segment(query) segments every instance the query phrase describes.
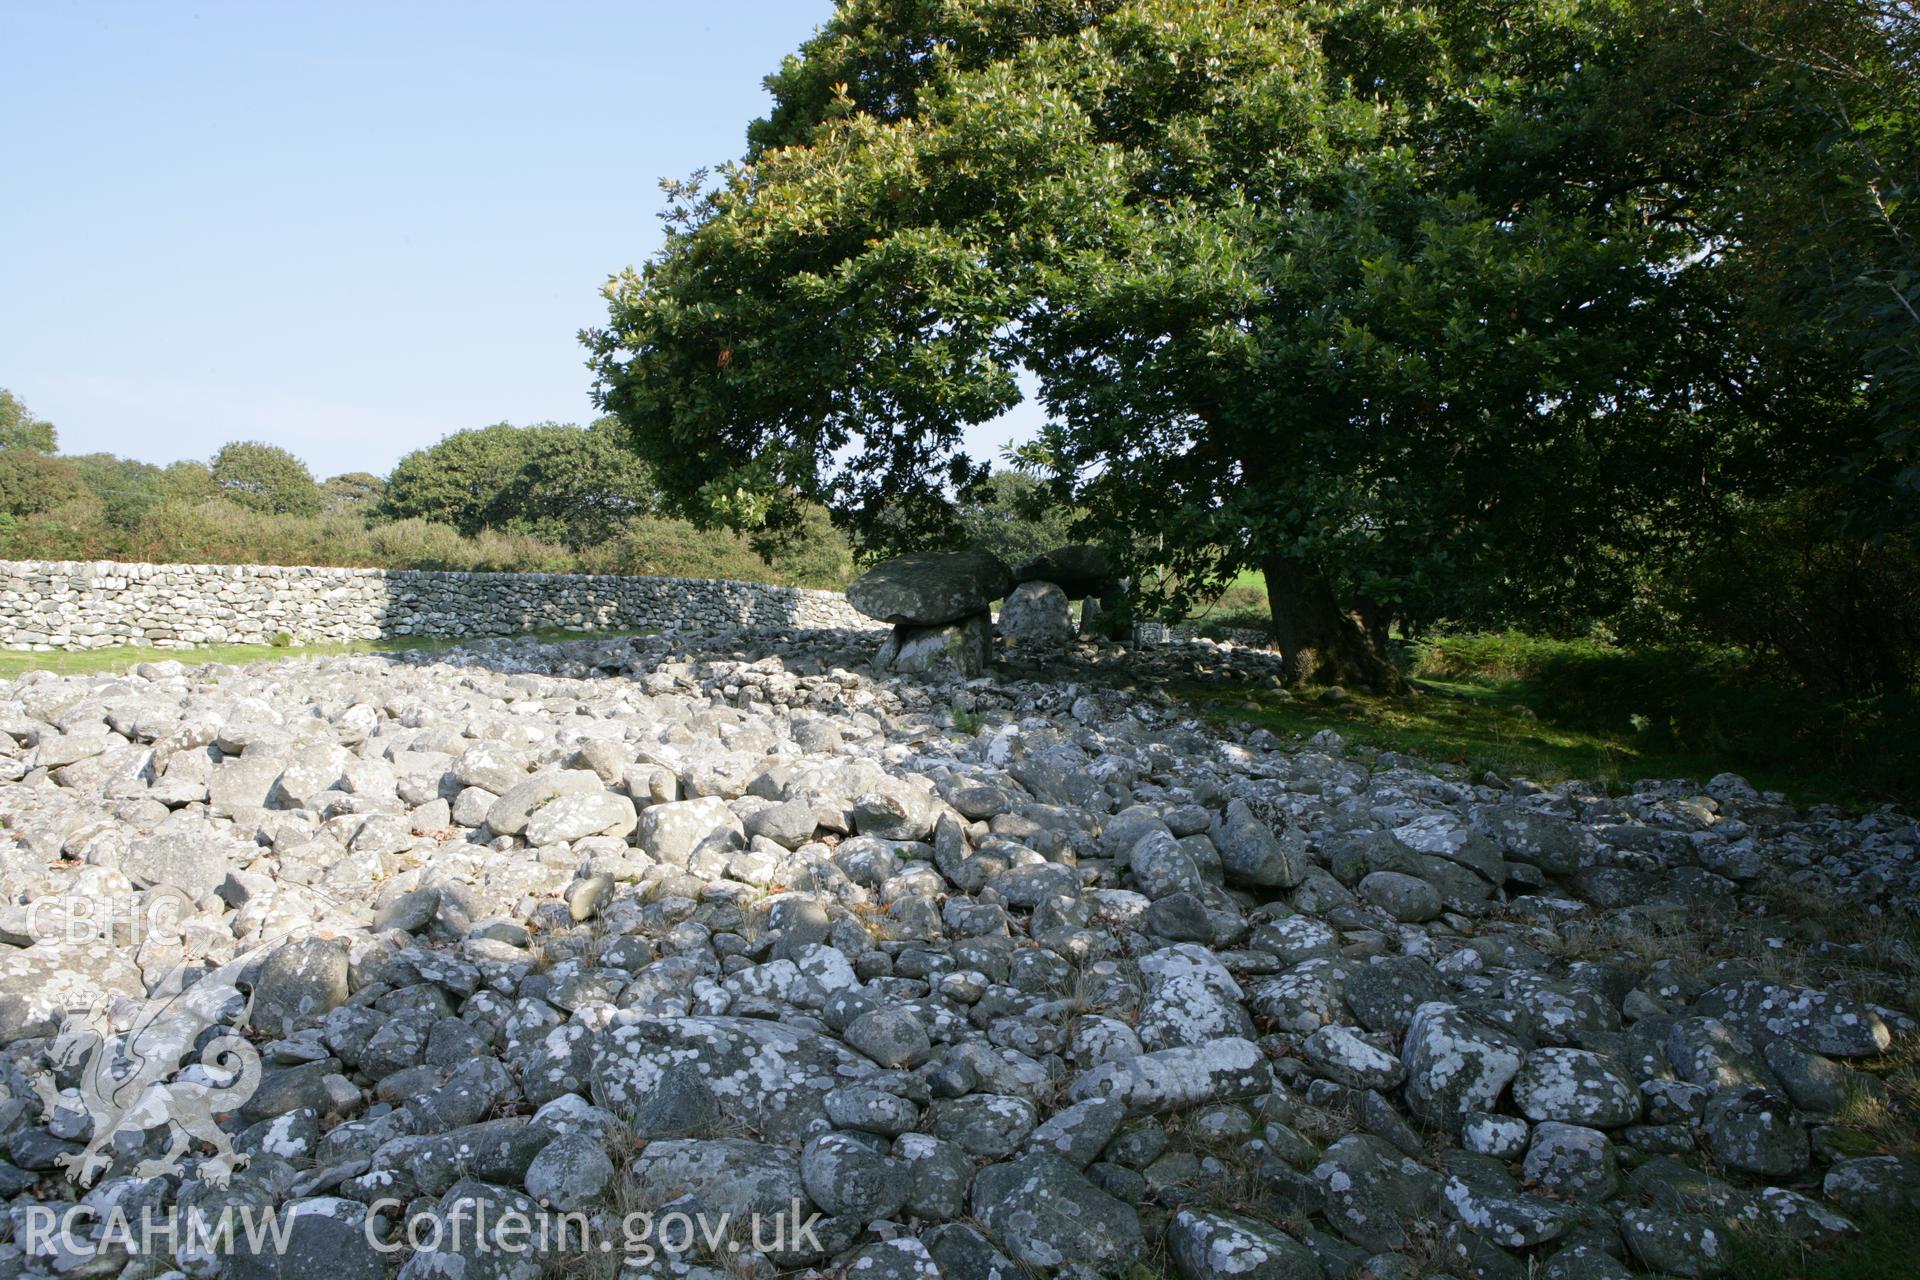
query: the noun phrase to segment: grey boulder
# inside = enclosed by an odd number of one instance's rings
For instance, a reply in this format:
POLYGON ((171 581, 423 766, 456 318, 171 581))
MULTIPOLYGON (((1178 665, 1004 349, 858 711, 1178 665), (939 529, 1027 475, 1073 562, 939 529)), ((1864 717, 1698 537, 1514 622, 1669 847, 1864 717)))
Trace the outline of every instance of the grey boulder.
POLYGON ((1000 634, 1006 641, 1027 652, 1046 652, 1063 648, 1073 641, 1075 633, 1068 596, 1057 586, 1046 581, 1028 581, 1017 585, 1005 598, 997 620, 1000 634))
POLYGON ((977 549, 955 553, 914 553, 882 562, 854 581, 847 589, 847 602, 864 615, 889 624, 925 627, 954 622, 985 611, 992 601, 1004 597, 1014 583, 1006 564, 987 551, 977 549))
POLYGON ((221 1274, 228 1280, 298 1280, 323 1275, 332 1280, 381 1280, 387 1273, 387 1256, 375 1248, 380 1236, 368 1230, 367 1206, 349 1199, 325 1196, 290 1201, 278 1213, 279 1221, 255 1238, 253 1233, 235 1231, 231 1253, 221 1274))
POLYGON ((1513 1097, 1521 1112, 1534 1121, 1557 1121, 1611 1130, 1638 1120, 1641 1106, 1637 1084, 1616 1064, 1596 1052, 1568 1048, 1538 1048, 1528 1055, 1513 1081, 1513 1097))
POLYGON ((1423 923, 1439 917, 1443 906, 1439 891, 1430 883, 1413 875, 1392 871, 1375 871, 1364 877, 1358 886, 1361 896, 1396 920, 1405 923, 1423 923))
POLYGON ((596 835, 623 837, 632 832, 637 824, 637 812, 633 801, 627 796, 603 790, 556 798, 535 811, 524 830, 529 845, 540 846, 596 835))
POLYGON ((643 1204, 660 1205, 683 1195, 693 1194, 707 1212, 746 1222, 754 1213, 769 1221, 791 1212, 795 1191, 802 1181, 799 1154, 789 1149, 742 1139, 672 1140, 649 1142, 634 1156, 628 1175, 631 1189, 643 1204))
POLYGON ((900 1164, 851 1134, 831 1133, 816 1137, 805 1146, 800 1157, 800 1175, 808 1197, 828 1214, 849 1216, 863 1222, 895 1215, 906 1201, 912 1189, 910 1179, 900 1164))
POLYGON ((992 627, 988 614, 983 611, 950 622, 931 625, 900 624, 882 645, 875 659, 876 668, 900 673, 969 679, 982 675, 992 661, 992 627))
POLYGON ((695 1016, 643 1018, 610 1024, 596 1035, 591 1064, 592 1099, 600 1106, 620 1113, 644 1102, 670 1066, 699 1063, 722 1112, 730 1118, 757 1126, 772 1141, 801 1141, 832 1128, 823 1103, 829 1091, 876 1071, 872 1062, 824 1035, 763 1019, 695 1016))
POLYGON ((1168 1230, 1169 1251, 1181 1280, 1221 1280, 1227 1276, 1240 1280, 1321 1280, 1323 1273, 1318 1258, 1309 1249, 1272 1226, 1233 1214, 1182 1209, 1176 1214, 1168 1230))
POLYGON ((1068 1163, 1047 1153, 1033 1153, 983 1169, 973 1180, 972 1205, 974 1213, 989 1234, 1018 1262, 1047 1273, 1078 1264, 1102 1270, 1115 1270, 1138 1258, 1145 1246, 1139 1217, 1130 1206, 1102 1191, 1068 1163))
POLYGON ((349 966, 347 942, 335 939, 306 938, 290 941, 272 950, 262 962, 255 979, 250 1022, 271 1035, 285 1036, 302 1026, 316 1025, 324 1016, 347 1001, 349 966))
POLYGON ((1405 1034, 1401 1056, 1408 1073, 1406 1099, 1414 1114, 1449 1132, 1457 1132, 1468 1115, 1490 1110, 1520 1068, 1524 1054, 1520 1041, 1508 1033, 1469 1018, 1456 1007, 1434 1002, 1418 1007, 1405 1034))
POLYGON ((1069 599, 1105 596, 1117 589, 1119 583, 1103 550, 1094 544, 1069 544, 1040 554, 1018 564, 1012 571, 1014 581, 1020 583, 1039 581, 1057 585, 1069 599))
POLYGON ((1276 836, 1270 827, 1253 814, 1241 800, 1229 803, 1221 829, 1213 836, 1224 874, 1229 883, 1260 888, 1291 888, 1303 880, 1310 865, 1302 835, 1297 828, 1289 828, 1282 836, 1276 836))
POLYGON ((598 1201, 614 1178, 615 1168, 597 1137, 583 1133, 574 1133, 557 1138, 543 1148, 529 1167, 525 1183, 528 1193, 556 1210, 567 1212, 585 1210, 598 1201))
POLYGON ((1719 985, 1703 994, 1694 1006, 1693 1013, 1719 1018, 1745 1035, 1752 1044, 1762 1047, 1776 1037, 1785 1037, 1813 1052, 1838 1057, 1870 1057, 1884 1052, 1891 1043, 1891 1032, 1882 1019, 1858 1000, 1845 994, 1752 979, 1719 985))

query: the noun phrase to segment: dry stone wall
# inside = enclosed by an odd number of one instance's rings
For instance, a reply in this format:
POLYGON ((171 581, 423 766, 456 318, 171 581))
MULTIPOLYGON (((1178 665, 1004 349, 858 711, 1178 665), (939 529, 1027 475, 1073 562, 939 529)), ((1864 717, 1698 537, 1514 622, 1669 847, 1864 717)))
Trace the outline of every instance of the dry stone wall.
POLYGON ((549 629, 606 630, 673 629, 878 628, 837 593, 734 581, 659 577, 467 572, 254 565, 166 565, 107 562, 0 561, 0 647, 17 650, 80 650, 124 645, 181 648, 220 643, 272 643, 282 634, 297 644, 410 635, 497 635, 549 629))
MULTIPOLYGON (((1133 630, 1133 643, 1138 647, 1158 647, 1192 643, 1207 637, 1205 625, 1194 623, 1141 622, 1136 624, 1133 630)), ((1244 646, 1270 649, 1272 641, 1266 632, 1253 628, 1228 628, 1215 632, 1215 638, 1244 646)))

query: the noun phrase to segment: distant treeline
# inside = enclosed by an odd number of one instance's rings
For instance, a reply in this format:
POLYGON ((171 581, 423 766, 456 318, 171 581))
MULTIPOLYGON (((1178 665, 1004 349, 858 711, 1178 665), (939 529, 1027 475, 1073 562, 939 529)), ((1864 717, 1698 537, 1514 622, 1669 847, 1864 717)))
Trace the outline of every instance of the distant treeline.
MULTIPOLYGON (((549 423, 520 427, 504 423, 456 433, 403 457, 388 475, 352 471, 318 481, 302 460, 275 444, 247 441, 225 445, 209 461, 185 460, 162 466, 106 454, 60 454, 57 429, 0 388, 0 555, 7 558, 108 559, 170 563, 248 563, 716 577, 838 589, 857 568, 850 547, 820 507, 811 508, 800 528, 760 543, 725 529, 703 529, 662 512, 650 474, 609 418, 586 427, 549 423)), ((1066 516, 1041 504, 1032 480, 999 472, 967 510, 977 540, 1013 560, 1064 541, 1066 516)))

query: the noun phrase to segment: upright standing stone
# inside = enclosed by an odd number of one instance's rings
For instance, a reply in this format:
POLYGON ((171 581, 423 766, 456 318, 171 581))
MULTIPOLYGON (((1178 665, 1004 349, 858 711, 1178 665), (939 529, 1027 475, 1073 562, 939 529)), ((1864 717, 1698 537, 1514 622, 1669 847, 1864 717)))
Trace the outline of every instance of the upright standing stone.
POLYGON ((1075 633, 1067 595, 1055 584, 1039 581, 1028 581, 1016 586, 1003 603, 998 619, 1000 633, 1005 640, 1025 651, 1042 652, 1061 649, 1072 642, 1075 633))

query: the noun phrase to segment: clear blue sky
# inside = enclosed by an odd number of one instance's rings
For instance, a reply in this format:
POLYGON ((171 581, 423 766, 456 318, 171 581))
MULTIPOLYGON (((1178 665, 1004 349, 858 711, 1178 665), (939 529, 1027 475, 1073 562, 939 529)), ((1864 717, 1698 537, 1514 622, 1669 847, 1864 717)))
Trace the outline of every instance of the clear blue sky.
MULTIPOLYGON (((262 438, 294 450, 322 477, 348 470, 386 471, 401 454, 458 429, 500 421, 587 421, 593 414, 577 331, 605 315, 598 289, 611 272, 642 259, 660 243, 658 180, 740 155, 747 123, 768 105, 761 80, 832 11, 827 0, 433 3, 0 0, 0 182, 0 382, 59 428, 63 452, 108 451, 155 462, 207 456, 230 439, 262 438)), ((969 448, 997 450, 1034 412, 1024 405, 1013 420, 980 428, 969 448)))

